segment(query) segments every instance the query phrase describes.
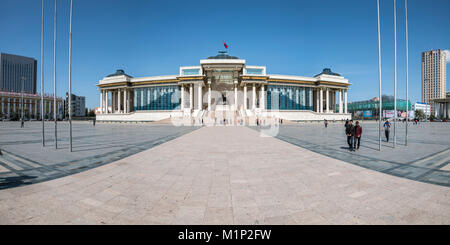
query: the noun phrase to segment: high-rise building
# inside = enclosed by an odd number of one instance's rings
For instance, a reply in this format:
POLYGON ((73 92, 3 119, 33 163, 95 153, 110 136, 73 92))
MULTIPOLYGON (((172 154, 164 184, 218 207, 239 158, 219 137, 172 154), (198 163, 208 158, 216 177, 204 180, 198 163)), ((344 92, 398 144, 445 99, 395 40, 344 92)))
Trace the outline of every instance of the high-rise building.
POLYGON ((22 93, 22 85, 23 87, 23 92, 30 94, 36 94, 36 73, 37 61, 32 58, 15 55, 10 54, 0 53, 0 91, 22 93))
POLYGON ((446 94, 446 54, 444 50, 438 49, 436 50, 428 51, 422 53, 422 102, 424 103, 431 104, 432 107, 431 110, 433 114, 435 111, 435 107, 431 100, 445 98, 446 94))
MULTIPOLYGON (((82 117, 86 116, 85 99, 85 97, 83 96, 78 96, 74 94, 73 93, 71 98, 72 110, 72 117, 82 117)), ((66 98, 64 104, 65 104, 64 108, 66 117, 68 117, 68 113, 69 113, 68 109, 69 96, 67 92, 66 94, 66 98)))

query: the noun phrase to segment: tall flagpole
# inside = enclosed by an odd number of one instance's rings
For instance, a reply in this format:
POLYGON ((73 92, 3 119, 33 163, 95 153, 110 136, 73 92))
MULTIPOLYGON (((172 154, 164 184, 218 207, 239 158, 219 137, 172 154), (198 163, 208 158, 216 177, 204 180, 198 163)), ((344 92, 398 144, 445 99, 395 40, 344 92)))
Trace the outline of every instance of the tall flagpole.
POLYGON ((43 113, 44 109, 44 93, 43 84, 44 86, 43 80, 44 76, 43 75, 44 71, 43 70, 43 65, 44 55, 43 51, 44 47, 44 0, 42 0, 42 9, 41 13, 42 17, 41 32, 41 106, 40 104, 41 109, 41 113, 40 113, 42 124, 42 146, 45 146, 45 142, 44 121, 44 117, 43 113))
POLYGON ((394 0, 394 54, 394 103, 394 111, 393 138, 393 146, 395 149, 396 145, 396 131, 397 111, 397 27, 396 22, 397 24, 396 17, 396 0, 394 0))
POLYGON ((53 107, 54 111, 54 125, 55 133, 54 131, 55 139, 54 138, 55 145, 55 150, 57 147, 57 122, 56 103, 56 47, 57 23, 57 0, 55 0, 54 19, 54 96, 53 94, 54 99, 54 103, 53 107))
POLYGON ((406 28, 406 106, 407 110, 406 117, 406 129, 405 144, 407 147, 408 141, 408 130, 409 112, 409 107, 408 88, 408 25, 407 6, 407 0, 405 0, 405 10, 406 28))
POLYGON ((382 89, 381 66, 381 46, 380 27, 380 15, 379 4, 379 0, 377 0, 377 6, 378 26, 378 57, 379 75, 379 114, 379 139, 379 151, 381 151, 381 127, 382 105, 382 89))
POLYGON ((70 148, 70 152, 72 152, 72 120, 71 113, 72 115, 71 92, 71 65, 72 45, 72 11, 73 1, 71 0, 70 3, 70 19, 69 38, 69 100, 68 104, 69 110, 69 129, 70 133, 69 136, 70 148))

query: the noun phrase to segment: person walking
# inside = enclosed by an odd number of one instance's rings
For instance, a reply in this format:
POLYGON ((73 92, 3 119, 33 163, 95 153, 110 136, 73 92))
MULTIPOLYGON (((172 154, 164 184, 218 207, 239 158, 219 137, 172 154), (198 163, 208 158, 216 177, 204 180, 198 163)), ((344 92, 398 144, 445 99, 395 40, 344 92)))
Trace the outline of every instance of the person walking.
POLYGON ((348 118, 345 122, 345 126, 343 127, 347 127, 347 126, 349 122, 348 118))
POLYGON ((356 121, 354 136, 354 149, 358 149, 359 151, 361 137, 362 133, 362 127, 360 125, 359 121, 356 121))
POLYGON ((325 128, 327 128, 328 124, 328 122, 325 118, 324 121, 325 128))
POLYGON ((353 151, 353 142, 354 130, 354 126, 352 124, 353 121, 351 119, 348 124, 346 126, 345 132, 347 136, 347 142, 349 146, 349 150, 352 151, 353 151))
POLYGON ((93 121, 93 126, 95 127, 96 122, 96 118, 94 116, 93 121))
POLYGON ((389 119, 387 119, 383 126, 385 131, 386 141, 389 142, 389 136, 391 124, 389 121, 389 119))
POLYGON ((21 122, 21 128, 24 128, 24 119, 22 117, 21 122))

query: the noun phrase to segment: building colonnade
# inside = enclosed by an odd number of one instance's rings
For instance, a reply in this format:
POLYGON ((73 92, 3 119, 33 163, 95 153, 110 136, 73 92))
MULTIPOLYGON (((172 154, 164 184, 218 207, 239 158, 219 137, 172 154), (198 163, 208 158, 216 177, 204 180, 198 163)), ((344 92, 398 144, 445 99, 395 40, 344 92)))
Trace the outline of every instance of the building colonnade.
MULTIPOLYGON (((22 105, 25 119, 40 119, 41 111, 41 99, 39 95, 28 96, 24 96, 23 105, 22 104, 22 98, 20 95, 14 96, 6 96, 0 95, 0 108, 1 118, 9 119, 16 118, 21 118, 22 114, 22 105)), ((54 99, 50 97, 44 97, 44 110, 43 114, 45 119, 53 119, 54 113, 53 109, 54 99)), ((58 98, 57 103, 58 116, 61 116, 61 111, 63 104, 63 100, 58 98)))

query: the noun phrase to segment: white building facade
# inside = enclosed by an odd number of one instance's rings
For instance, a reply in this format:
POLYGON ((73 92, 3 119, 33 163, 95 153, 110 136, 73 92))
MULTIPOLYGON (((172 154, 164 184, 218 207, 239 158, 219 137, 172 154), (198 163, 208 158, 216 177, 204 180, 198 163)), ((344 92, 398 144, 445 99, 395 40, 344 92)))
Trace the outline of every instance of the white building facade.
POLYGON ((420 102, 416 102, 413 106, 413 111, 418 110, 422 110, 426 116, 427 117, 429 117, 431 114, 431 105, 429 104, 424 103, 420 102))
MULTIPOLYGON (((1 118, 6 119, 16 119, 21 118, 22 114, 22 107, 23 111, 24 119, 28 120, 31 119, 39 119, 42 112, 45 119, 53 119, 54 115, 54 97, 50 95, 44 95, 44 104, 43 113, 41 110, 41 94, 34 94, 24 93, 22 98, 22 93, 8 92, 0 91, 0 114, 1 118)), ((62 97, 57 97, 56 100, 57 115, 58 119, 63 119, 63 109, 64 103, 62 97)))
POLYGON ((232 122, 241 121, 246 122, 256 118, 277 118, 298 121, 325 120, 343 120, 348 119, 352 116, 347 112, 347 91, 350 84, 347 79, 325 68, 322 73, 312 77, 266 74, 266 66, 256 66, 246 65, 246 61, 230 55, 223 51, 216 55, 200 61, 200 66, 188 66, 180 67, 177 75, 158 76, 134 78, 128 75, 121 69, 99 81, 97 85, 100 91, 100 112, 97 116, 98 121, 155 121, 170 118, 191 118, 202 119, 206 121, 228 119, 232 122), (340 110, 336 113, 336 104, 340 105, 340 110))

